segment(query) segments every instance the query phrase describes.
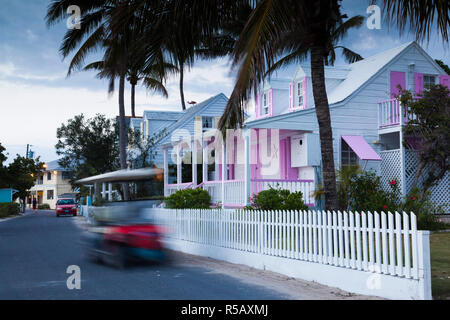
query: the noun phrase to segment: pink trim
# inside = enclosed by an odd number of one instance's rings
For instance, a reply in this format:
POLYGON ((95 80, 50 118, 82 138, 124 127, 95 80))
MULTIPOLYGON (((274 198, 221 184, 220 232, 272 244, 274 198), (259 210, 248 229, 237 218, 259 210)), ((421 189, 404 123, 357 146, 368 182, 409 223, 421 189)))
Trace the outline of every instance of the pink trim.
POLYGON ((400 91, 398 87, 399 84, 403 90, 406 88, 406 77, 405 72, 403 72, 391 71, 390 76, 390 95, 391 99, 392 99, 399 95, 400 91))
POLYGON ((307 108, 307 96, 306 98, 307 92, 307 86, 306 88, 307 82, 307 77, 304 77, 303 80, 302 80, 298 82, 302 82, 303 98, 303 104, 301 105, 297 105, 296 103, 297 101, 295 100, 296 94, 298 87, 294 85, 294 89, 292 101, 293 102, 293 106, 291 110, 289 111, 292 111, 303 110, 307 108))
POLYGON ((423 80, 423 74, 421 73, 415 73, 415 91, 416 95, 418 94, 422 94, 423 92, 424 85, 423 80))
POLYGON ((273 89, 269 89, 268 94, 268 116, 273 116, 273 89))
POLYGON ((450 75, 440 75, 440 84, 447 87, 450 91, 450 75))

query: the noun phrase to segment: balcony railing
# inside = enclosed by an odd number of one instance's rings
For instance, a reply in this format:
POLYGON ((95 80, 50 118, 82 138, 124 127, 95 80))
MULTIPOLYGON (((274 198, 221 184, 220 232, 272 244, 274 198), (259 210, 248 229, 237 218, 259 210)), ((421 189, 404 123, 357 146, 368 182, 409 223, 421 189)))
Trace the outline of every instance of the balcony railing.
POLYGON ((172 184, 166 185, 165 192, 165 196, 169 196, 180 190, 183 190, 191 188, 193 185, 193 183, 191 182, 190 183, 176 184, 172 184))
POLYGON ((379 102, 379 128, 385 128, 399 126, 406 124, 409 120, 415 119, 415 115, 407 111, 407 108, 404 107, 398 99, 390 99, 388 100, 379 102))

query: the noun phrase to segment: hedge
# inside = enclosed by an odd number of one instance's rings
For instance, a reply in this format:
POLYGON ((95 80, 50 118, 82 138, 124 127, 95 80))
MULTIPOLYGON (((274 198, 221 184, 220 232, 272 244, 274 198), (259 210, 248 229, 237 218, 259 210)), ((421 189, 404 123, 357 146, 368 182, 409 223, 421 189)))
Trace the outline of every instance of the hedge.
POLYGON ((14 215, 18 215, 20 211, 20 205, 17 203, 13 202, 11 203, 0 203, 0 218, 2 218, 14 215))
POLYGON ((50 210, 50 205, 48 204, 39 204, 38 207, 39 210, 50 210))

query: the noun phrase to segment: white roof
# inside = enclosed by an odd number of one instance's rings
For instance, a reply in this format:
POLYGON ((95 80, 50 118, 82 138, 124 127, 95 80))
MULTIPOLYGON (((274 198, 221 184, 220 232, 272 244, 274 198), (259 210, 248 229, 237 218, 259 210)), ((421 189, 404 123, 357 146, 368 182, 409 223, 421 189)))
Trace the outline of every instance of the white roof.
POLYGON ((334 104, 343 101, 359 88, 405 49, 414 44, 414 42, 409 42, 400 46, 380 53, 349 65, 350 71, 345 80, 341 83, 332 91, 328 95, 329 104, 334 104))

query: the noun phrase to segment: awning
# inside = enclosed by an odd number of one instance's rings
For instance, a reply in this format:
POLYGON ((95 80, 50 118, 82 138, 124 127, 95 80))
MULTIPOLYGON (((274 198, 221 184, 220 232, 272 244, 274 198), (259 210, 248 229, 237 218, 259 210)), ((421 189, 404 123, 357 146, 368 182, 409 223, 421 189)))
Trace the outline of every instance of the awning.
POLYGON ((141 181, 142 180, 149 180, 156 176, 163 174, 163 170, 159 169, 143 168, 144 169, 128 170, 126 169, 99 175, 87 178, 82 179, 75 182, 77 184, 82 184, 105 183, 112 183, 141 181))
POLYGON ((356 154, 361 160, 368 160, 379 161, 383 160, 381 158, 376 152, 367 142, 362 136, 347 135, 343 135, 342 138, 356 154))

